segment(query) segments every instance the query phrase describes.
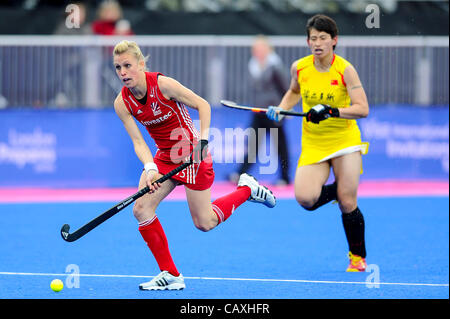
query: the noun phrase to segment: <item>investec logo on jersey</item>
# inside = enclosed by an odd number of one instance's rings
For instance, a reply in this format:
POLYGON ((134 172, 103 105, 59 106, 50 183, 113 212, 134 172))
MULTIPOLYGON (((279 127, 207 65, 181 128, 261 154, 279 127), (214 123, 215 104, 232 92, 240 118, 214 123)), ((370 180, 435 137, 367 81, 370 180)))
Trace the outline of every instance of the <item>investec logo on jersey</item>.
POLYGON ((156 116, 160 114, 161 114, 162 111, 161 111, 160 107, 157 102, 152 102, 151 104, 151 108, 153 112, 154 116, 156 116))
POLYGON ((160 117, 150 121, 140 121, 143 125, 148 126, 158 124, 165 121, 166 120, 172 116, 172 111, 169 111, 168 113, 163 116, 160 117))

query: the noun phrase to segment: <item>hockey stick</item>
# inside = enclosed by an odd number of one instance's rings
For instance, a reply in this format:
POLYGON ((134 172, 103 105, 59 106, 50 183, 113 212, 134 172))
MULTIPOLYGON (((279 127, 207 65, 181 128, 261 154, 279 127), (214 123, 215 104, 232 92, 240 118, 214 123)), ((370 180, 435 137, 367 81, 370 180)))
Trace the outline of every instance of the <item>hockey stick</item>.
MULTIPOLYGON (((150 189, 147 185, 146 187, 140 190, 136 193, 122 201, 113 207, 103 213, 83 226, 72 233, 69 233, 70 227, 68 224, 63 225, 61 229, 61 235, 64 240, 68 242, 72 242, 80 238, 119 212, 139 198, 141 197, 150 191, 150 189)), ((187 167, 192 164, 192 161, 183 163, 183 164, 169 172, 160 178, 153 183, 162 183, 187 167)))
MULTIPOLYGON (((231 108, 243 110, 246 110, 259 113, 263 112, 266 113, 268 109, 263 108, 251 107, 247 106, 239 105, 232 101, 225 100, 221 100, 220 103, 225 106, 231 108)), ((279 111, 278 110, 279 114, 294 116, 306 116, 306 113, 297 112, 289 111, 279 111)))

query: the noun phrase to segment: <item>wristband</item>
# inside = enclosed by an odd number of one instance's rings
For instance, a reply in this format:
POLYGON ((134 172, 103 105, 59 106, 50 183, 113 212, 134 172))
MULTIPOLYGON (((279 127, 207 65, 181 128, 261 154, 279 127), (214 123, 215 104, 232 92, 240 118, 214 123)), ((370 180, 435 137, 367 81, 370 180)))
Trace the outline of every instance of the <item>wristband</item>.
POLYGON ((150 170, 154 170, 155 171, 158 173, 158 169, 156 164, 153 162, 149 162, 144 165, 144 169, 146 172, 148 174, 150 170))

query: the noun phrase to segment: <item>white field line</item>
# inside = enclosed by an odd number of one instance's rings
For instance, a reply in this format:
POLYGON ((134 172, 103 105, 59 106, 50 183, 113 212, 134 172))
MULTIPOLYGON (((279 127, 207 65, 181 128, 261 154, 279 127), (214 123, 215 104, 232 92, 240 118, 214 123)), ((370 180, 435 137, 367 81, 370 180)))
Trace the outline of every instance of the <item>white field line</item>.
MULTIPOLYGON (((362 282, 340 281, 303 280, 297 279, 278 279, 244 278, 234 278, 212 277, 184 277, 185 279, 192 280, 211 280, 234 281, 243 281, 266 282, 276 282, 299 283, 307 283, 330 284, 342 284, 371 285, 377 284, 382 285, 407 286, 418 286, 441 287, 449 287, 448 283, 437 284, 435 283, 404 283, 382 282, 377 283, 373 282, 362 282)), ((25 276, 48 276, 59 277, 71 275, 72 276, 76 276, 72 273, 36 273, 14 272, 0 272, 0 275, 25 276)), ((133 275, 122 275, 100 274, 79 274, 80 277, 94 277, 117 278, 152 278, 155 276, 133 275)))

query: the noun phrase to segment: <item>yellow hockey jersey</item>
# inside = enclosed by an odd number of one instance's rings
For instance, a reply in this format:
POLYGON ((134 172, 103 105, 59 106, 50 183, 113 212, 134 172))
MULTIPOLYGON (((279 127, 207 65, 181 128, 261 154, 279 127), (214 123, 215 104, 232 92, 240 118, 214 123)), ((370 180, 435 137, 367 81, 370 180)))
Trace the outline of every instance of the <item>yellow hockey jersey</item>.
MULTIPOLYGON (((368 143, 361 143, 361 134, 355 119, 329 118, 322 121, 318 124, 307 122, 303 117, 302 128, 302 149, 298 165, 301 166, 321 162, 340 155, 347 150, 360 149, 361 153, 367 153, 368 143)), ((314 65, 314 56, 310 55, 298 60, 297 67, 298 82, 300 86, 301 92, 303 112, 307 112, 313 107, 318 104, 326 104, 332 107, 340 108, 349 107, 351 102, 344 79, 344 72, 346 68, 350 63, 341 57, 335 54, 332 63, 328 72, 318 72, 314 65)))

